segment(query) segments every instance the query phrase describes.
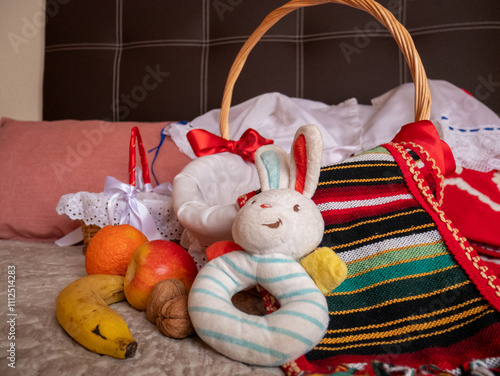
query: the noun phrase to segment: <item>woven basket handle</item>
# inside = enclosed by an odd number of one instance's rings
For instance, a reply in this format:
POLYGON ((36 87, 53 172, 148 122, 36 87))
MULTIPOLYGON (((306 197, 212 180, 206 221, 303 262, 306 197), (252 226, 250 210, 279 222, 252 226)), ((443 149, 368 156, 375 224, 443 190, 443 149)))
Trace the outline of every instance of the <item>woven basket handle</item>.
POLYGON ((410 35, 406 29, 397 20, 391 12, 373 0, 292 0, 271 12, 247 40, 239 52, 230 70, 223 95, 219 124, 221 136, 229 140, 229 124, 228 120, 234 86, 250 52, 264 34, 284 16, 299 8, 329 3, 337 3, 347 5, 368 12, 388 29, 397 43, 405 58, 410 69, 415 86, 415 121, 424 120, 429 120, 431 99, 427 78, 420 58, 410 35))
POLYGON ((133 127, 131 131, 131 135, 129 151, 129 184, 136 187, 136 180, 135 176, 136 170, 136 138, 139 149, 139 153, 141 161, 143 180, 144 184, 151 184, 147 159, 141 136, 138 127, 133 127))

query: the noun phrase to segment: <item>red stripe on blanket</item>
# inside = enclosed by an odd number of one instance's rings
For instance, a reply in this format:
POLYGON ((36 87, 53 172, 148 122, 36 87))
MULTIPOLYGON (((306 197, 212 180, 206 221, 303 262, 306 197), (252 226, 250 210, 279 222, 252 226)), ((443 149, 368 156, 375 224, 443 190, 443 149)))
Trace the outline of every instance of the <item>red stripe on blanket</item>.
POLYGON ((331 201, 332 197, 337 201, 363 200, 384 197, 382 196, 404 194, 408 192, 405 183, 400 184, 382 185, 375 185, 371 186, 363 185, 358 186, 338 187, 326 188, 318 189, 312 199, 317 205, 331 201))
MULTIPOLYGON (((301 369, 312 371, 318 373, 324 373, 331 372, 332 368, 345 363, 370 363, 376 360, 385 363, 389 363, 400 366, 414 367, 418 369, 420 366, 432 364, 442 369, 448 370, 457 368, 466 364, 472 359, 484 359, 490 357, 498 357, 500 346, 500 324, 496 323, 481 331, 473 336, 446 348, 427 348, 418 352, 393 354, 359 355, 340 355, 321 360, 307 361, 304 356, 300 358, 295 362, 303 368, 301 369)), ((401 353, 405 348, 401 345, 401 353)))

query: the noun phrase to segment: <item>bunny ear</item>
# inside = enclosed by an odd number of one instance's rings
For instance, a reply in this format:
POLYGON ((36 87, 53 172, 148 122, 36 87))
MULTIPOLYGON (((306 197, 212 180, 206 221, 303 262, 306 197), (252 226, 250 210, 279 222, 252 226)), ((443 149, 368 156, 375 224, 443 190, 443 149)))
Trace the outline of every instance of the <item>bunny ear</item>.
POLYGON ((282 148, 276 145, 267 145, 259 148, 255 154, 255 163, 257 170, 262 191, 273 189, 283 188, 288 186, 289 176, 288 155, 282 148))
POLYGON ((307 197, 311 198, 316 190, 319 178, 323 148, 323 141, 321 133, 315 125, 306 125, 299 128, 296 133, 291 152, 290 179, 289 188, 293 189, 307 197))

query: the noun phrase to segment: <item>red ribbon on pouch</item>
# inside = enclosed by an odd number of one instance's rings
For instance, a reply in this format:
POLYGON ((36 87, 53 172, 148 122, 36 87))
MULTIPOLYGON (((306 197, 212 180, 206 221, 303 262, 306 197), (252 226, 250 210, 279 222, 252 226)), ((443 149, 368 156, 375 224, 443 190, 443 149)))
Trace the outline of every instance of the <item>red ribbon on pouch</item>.
POLYGON ((274 143, 274 141, 263 137, 256 131, 250 128, 242 135, 238 141, 228 140, 202 129, 193 129, 187 133, 187 138, 196 156, 198 157, 225 152, 229 152, 240 155, 244 160, 254 163, 254 155, 256 150, 261 146, 274 143))

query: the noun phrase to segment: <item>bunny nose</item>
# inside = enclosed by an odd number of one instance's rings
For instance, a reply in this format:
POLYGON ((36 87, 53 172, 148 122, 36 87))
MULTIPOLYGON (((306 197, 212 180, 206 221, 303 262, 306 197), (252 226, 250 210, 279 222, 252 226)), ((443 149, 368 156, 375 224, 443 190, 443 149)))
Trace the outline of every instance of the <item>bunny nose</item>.
POLYGON ((260 207, 263 208, 271 208, 273 207, 269 204, 261 204, 260 207))

